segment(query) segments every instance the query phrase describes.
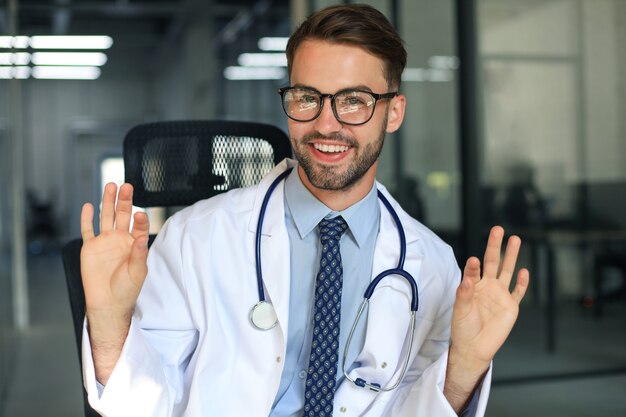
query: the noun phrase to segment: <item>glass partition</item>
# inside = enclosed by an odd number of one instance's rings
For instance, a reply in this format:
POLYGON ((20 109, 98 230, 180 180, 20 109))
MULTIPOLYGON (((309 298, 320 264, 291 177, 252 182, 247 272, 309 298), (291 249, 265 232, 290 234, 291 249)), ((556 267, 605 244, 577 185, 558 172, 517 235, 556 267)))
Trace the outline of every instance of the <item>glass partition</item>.
MULTIPOLYGON (((482 85, 481 106, 483 130, 481 148, 481 183, 487 208, 492 218, 521 234, 527 243, 522 255, 534 278, 517 326, 501 354, 501 365, 496 368, 494 398, 510 399, 510 395, 528 382, 564 380, 592 390, 595 382, 584 379, 624 373, 626 366, 626 338, 623 331, 626 317, 626 223, 626 118, 626 51, 622 45, 626 35, 626 2, 610 0, 479 0, 478 4, 479 68, 482 85)), ((554 403, 540 397, 534 406, 539 410, 546 410, 554 403)))
POLYGON ((12 288, 11 281, 11 231, 10 212, 11 156, 10 138, 8 122, 9 94, 9 82, 5 80, 0 80, 0 122, 0 416, 2 412, 2 406, 5 402, 5 397, 10 379, 10 365, 12 361, 13 343, 12 288))

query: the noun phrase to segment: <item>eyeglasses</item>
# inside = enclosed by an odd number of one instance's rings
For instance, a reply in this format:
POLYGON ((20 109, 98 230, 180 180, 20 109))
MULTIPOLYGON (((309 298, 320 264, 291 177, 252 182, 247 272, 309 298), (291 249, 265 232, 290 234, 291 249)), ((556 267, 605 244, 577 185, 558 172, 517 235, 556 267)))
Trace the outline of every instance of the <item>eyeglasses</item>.
POLYGON ((355 89, 346 89, 333 94, 324 94, 312 88, 298 87, 285 87, 278 90, 282 98, 283 110, 290 119, 300 122, 308 122, 317 118, 322 112, 325 97, 330 98, 334 116, 341 123, 349 125, 361 125, 367 123, 372 117, 375 109, 376 101, 384 99, 390 99, 398 95, 397 91, 381 94, 355 89))

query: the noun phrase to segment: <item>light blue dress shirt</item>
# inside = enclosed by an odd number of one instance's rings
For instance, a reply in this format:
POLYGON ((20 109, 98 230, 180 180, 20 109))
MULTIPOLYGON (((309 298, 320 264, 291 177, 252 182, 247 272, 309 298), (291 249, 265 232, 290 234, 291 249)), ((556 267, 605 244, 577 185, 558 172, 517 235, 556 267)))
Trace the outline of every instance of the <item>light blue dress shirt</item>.
MULTIPOLYGON (((372 262, 363 262, 363 260, 372 260, 380 223, 380 208, 375 187, 361 200, 347 209, 339 212, 332 211, 309 192, 300 180, 296 169, 285 179, 285 220, 290 242, 291 279, 287 351, 279 390, 269 417, 299 416, 304 403, 304 388, 307 372, 311 342, 312 322, 311 316, 316 276, 318 271, 320 252, 318 224, 323 218, 330 218, 341 215, 350 227, 340 240, 343 269, 343 282, 340 335, 338 379, 339 383, 344 379, 341 360, 349 332, 353 324, 365 290, 371 279, 372 262)), ((354 361, 364 344, 366 319, 362 318, 356 331, 347 356, 348 370, 358 366, 354 361)))

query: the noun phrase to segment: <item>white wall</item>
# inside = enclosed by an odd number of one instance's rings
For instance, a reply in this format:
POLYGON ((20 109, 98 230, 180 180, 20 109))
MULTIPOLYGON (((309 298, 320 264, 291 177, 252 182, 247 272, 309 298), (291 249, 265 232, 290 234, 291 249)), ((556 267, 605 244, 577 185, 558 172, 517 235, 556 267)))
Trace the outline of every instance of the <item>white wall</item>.
MULTIPOLYGON (((26 81, 23 88, 25 157, 25 186, 27 190, 33 190, 39 197, 52 201, 55 205, 57 214, 65 229, 71 222, 79 222, 76 217, 77 207, 83 202, 75 194, 76 188, 70 185, 75 179, 84 180, 79 172, 77 179, 67 178, 75 173, 70 169, 78 164, 77 158, 83 157, 73 153, 78 132, 85 133, 92 129, 107 130, 107 126, 125 125, 129 127, 144 120, 150 113, 150 106, 147 102, 148 91, 151 87, 150 80, 138 74, 128 74, 124 77, 104 77, 95 81, 76 81, 30 80, 26 81)), ((116 130, 114 134, 118 136, 120 145, 122 138, 121 133, 116 130)), ((98 167, 93 165, 93 172, 98 172, 98 167)))
POLYGON ((584 2, 584 25, 582 29, 584 64, 584 92, 586 100, 584 104, 584 116, 586 120, 585 141, 584 151, 586 155, 584 171, 588 180, 593 181, 626 179, 626 155, 624 145, 626 131, 623 130, 623 122, 626 112, 618 85, 622 83, 626 72, 620 72, 619 62, 624 60, 626 55, 624 47, 624 27, 618 27, 617 12, 626 10, 624 2, 617 0, 597 0, 584 2))
POLYGON ((216 69, 213 42, 213 27, 210 16, 198 15, 190 22, 188 30, 162 53, 158 62, 156 81, 154 88, 156 111, 158 119, 162 120, 185 119, 204 119, 212 117, 215 113, 215 95, 216 91, 215 74, 216 69))

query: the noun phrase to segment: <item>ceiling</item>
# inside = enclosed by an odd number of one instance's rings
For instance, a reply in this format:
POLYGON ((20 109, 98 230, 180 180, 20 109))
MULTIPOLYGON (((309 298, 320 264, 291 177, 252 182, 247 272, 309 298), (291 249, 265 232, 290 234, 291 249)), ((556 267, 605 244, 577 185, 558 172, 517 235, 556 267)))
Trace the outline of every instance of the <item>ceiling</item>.
MULTIPOLYGON (((132 31, 137 24, 142 28, 150 25, 155 33, 165 33, 182 20, 198 14, 213 14, 220 22, 228 22, 238 15, 246 13, 257 14, 273 14, 286 12, 289 0, 149 0, 145 1, 121 0, 14 0, 17 5, 17 22, 18 30, 22 35, 49 34, 57 35, 74 34, 89 34, 107 29, 132 31)), ((0 34, 8 34, 10 27, 9 6, 12 0, 0 0, 0 34)))
MULTIPOLYGON (((200 17, 202 22, 213 20, 215 37, 210 40, 220 46, 226 46, 230 49, 239 49, 246 32, 262 33, 266 31, 276 31, 276 27, 288 28, 289 0, 95 0, 0 0, 0 35, 9 35, 13 26, 10 11, 11 1, 17 2, 17 34, 29 36, 38 35, 83 35, 94 34, 111 36, 115 41, 111 53, 121 56, 136 57, 158 54, 162 56, 167 48, 177 47, 180 36, 186 28, 200 17)), ((268 32, 267 36, 278 36, 268 32)))

